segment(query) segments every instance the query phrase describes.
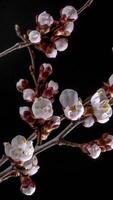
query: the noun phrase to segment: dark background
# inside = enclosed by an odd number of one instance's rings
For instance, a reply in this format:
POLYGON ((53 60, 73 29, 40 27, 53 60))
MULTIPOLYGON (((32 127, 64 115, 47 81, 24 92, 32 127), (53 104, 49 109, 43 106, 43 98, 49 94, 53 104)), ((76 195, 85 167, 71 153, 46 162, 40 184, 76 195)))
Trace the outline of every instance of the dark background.
MULTIPOLYGON (((59 54, 56 59, 48 59, 41 53, 37 52, 37 67, 44 62, 51 62, 54 68, 54 80, 59 82, 60 87, 60 91, 65 88, 72 88, 78 91, 79 95, 83 99, 92 94, 101 86, 103 81, 107 81, 109 77, 113 72, 113 57, 111 49, 113 44, 113 18, 112 9, 113 11, 112 1, 98 0, 94 0, 93 5, 83 13, 75 24, 75 29, 70 38, 69 39, 69 49, 59 54)), ((105 195, 107 200, 112 196, 113 162, 113 152, 105 153, 98 160, 93 160, 81 153, 79 149, 73 149, 66 147, 54 147, 39 155, 40 172, 32 178, 37 182, 37 192, 31 197, 26 197, 19 192, 19 179, 12 179, 0 185, 0 199, 4 199, 9 198, 17 200, 24 199, 59 199, 68 197, 68 199, 101 199, 105 195)), ((10 141, 15 135, 20 134, 27 136, 31 133, 31 129, 19 118, 18 111, 19 106, 25 105, 21 95, 16 91, 15 84, 21 78, 26 78, 30 79, 28 68, 30 61, 28 53, 26 49, 23 49, 0 59, 0 150, 2 156, 3 148, 2 143, 5 141, 10 141)), ((54 18, 58 19, 60 9, 67 5, 72 5, 78 9, 84 4, 85 0, 59 0, 61 1, 51 0, 0 0, 0 52, 6 49, 19 41, 15 33, 14 26, 15 24, 19 24, 25 32, 29 28, 33 29, 35 26, 35 15, 45 10, 53 15, 54 18)), ((71 140, 79 142, 87 142, 102 135, 102 133, 108 131, 112 134, 113 126, 112 117, 109 123, 103 125, 97 124, 92 128, 87 129, 80 127, 68 137, 71 140)))

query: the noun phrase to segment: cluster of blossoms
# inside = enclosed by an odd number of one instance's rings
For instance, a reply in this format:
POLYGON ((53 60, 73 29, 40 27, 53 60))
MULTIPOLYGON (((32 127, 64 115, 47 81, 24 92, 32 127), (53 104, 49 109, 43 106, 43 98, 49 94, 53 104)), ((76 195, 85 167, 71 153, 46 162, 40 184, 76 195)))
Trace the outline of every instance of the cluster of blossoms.
POLYGON ((31 103, 31 107, 25 106, 19 108, 19 112, 22 119, 28 123, 32 128, 36 129, 36 127, 40 126, 40 130, 39 131, 41 132, 42 140, 48 139, 47 138, 48 136, 51 131, 59 127, 61 122, 61 117, 59 116, 55 116, 54 113, 53 108, 53 104, 55 97, 58 92, 58 87, 59 89, 58 83, 57 83, 52 80, 51 79, 48 83, 47 81, 48 77, 52 74, 52 67, 50 64, 46 63, 45 63, 41 65, 39 69, 39 74, 37 80, 37 85, 35 89, 31 89, 27 80, 23 79, 21 79, 17 82, 16 86, 18 91, 22 92, 23 96, 23 99, 30 103, 31 103))
MULTIPOLYGON (((39 70, 39 74, 37 80, 37 85, 35 89, 31 89, 27 80, 21 79, 18 81, 16 86, 18 90, 19 91, 23 93, 23 99, 27 101, 32 103, 31 107, 26 106, 22 107, 20 107, 19 112, 22 119, 28 123, 33 128, 37 126, 39 124, 43 126, 42 131, 42 139, 47 138, 49 131, 51 132, 54 128, 55 127, 59 127, 61 121, 60 116, 55 116, 54 114, 53 107, 53 103, 55 99, 55 96, 58 92, 58 83, 57 83, 52 80, 51 79, 48 83, 47 81, 48 77, 52 74, 52 66, 49 64, 45 63, 40 66, 39 70), (47 132, 46 134, 44 130, 48 131, 47 132)), ((86 105, 83 104, 81 99, 78 97, 78 93, 75 91, 71 89, 66 89, 62 91, 59 97, 59 100, 62 106, 62 107, 64 114, 64 118, 73 121, 80 120, 78 119, 82 118, 84 119, 83 126, 86 127, 92 127, 95 122, 96 121, 100 123, 105 123, 109 120, 112 115, 112 108, 110 104, 110 101, 112 97, 113 78, 112 74, 109 79, 109 82, 105 84, 105 88, 100 88, 91 98, 86 105)))
POLYGON ((5 152, 6 155, 16 167, 18 172, 19 177, 20 175, 21 186, 21 190, 24 194, 28 195, 32 195, 35 191, 36 190, 36 186, 35 184, 30 177, 31 176, 37 173, 39 169, 38 160, 36 156, 34 156, 34 149, 33 142, 31 141, 26 140, 24 136, 20 135, 18 135, 12 139, 11 144, 9 142, 5 142, 4 144, 5 152))
POLYGON ((76 9, 72 6, 65 6, 60 12, 60 17, 59 21, 54 20, 52 16, 45 11, 40 14, 36 16, 36 26, 35 30, 32 30, 28 31, 28 38, 31 43, 34 44, 34 47, 41 51, 49 58, 55 58, 57 55, 57 51, 61 52, 66 50, 68 46, 68 41, 67 37, 71 35, 71 34, 74 29, 74 21, 76 21, 78 17, 78 14, 76 9))
POLYGON ((104 134, 103 134, 101 138, 97 140, 92 141, 86 144, 81 145, 81 147, 82 151, 91 157, 91 158, 96 159, 99 157, 102 152, 105 152, 113 150, 113 135, 111 135, 107 133, 106 133, 104 134))
MULTIPOLYGON (((53 71, 51 64, 47 63, 43 63, 39 68, 39 72, 40 73, 36 74, 35 69, 34 58, 32 54, 33 47, 41 51, 49 58, 56 58, 58 50, 60 52, 66 50, 68 46, 68 38, 71 34, 74 29, 74 23, 78 17, 78 11, 72 6, 65 6, 60 12, 60 17, 59 21, 54 20, 52 16, 45 11, 40 14, 36 16, 36 25, 35 30, 29 30, 25 36, 24 34, 24 38, 19 31, 18 24, 16 27, 16 31, 18 35, 25 43, 28 42, 26 47, 28 48, 30 54, 31 60, 32 65, 31 66, 32 76, 35 84, 34 88, 31 88, 28 80, 24 79, 19 80, 16 85, 17 90, 22 94, 25 101, 29 103, 29 106, 23 106, 19 108, 19 113, 22 120, 29 124, 35 134, 35 139, 33 137, 32 133, 28 139, 21 135, 18 135, 12 139, 11 143, 7 142, 4 142, 4 148, 6 159, 10 160, 12 169, 16 169, 15 172, 15 176, 19 176, 21 185, 20 189, 22 193, 29 196, 33 194, 36 189, 36 185, 32 180, 31 176, 37 173, 39 169, 38 160, 36 156, 37 154, 37 149, 40 150, 40 147, 44 149, 49 148, 54 145, 58 144, 59 145, 63 143, 66 144, 63 139, 69 132, 69 128, 72 130, 73 126, 78 124, 75 122, 80 122, 84 127, 88 128, 94 125, 95 121, 102 124, 108 122, 111 117, 113 112, 111 107, 113 103, 113 73, 110 77, 107 83, 104 83, 104 86, 98 90, 97 90, 95 94, 87 100, 83 102, 76 91, 72 89, 66 89, 62 91, 59 97, 59 101, 61 105, 61 115, 54 115, 54 110, 53 105, 55 98, 59 91, 59 87, 58 83, 52 80, 48 80, 53 71), (47 143, 45 141, 53 130, 58 129, 64 119, 70 121, 69 127, 68 126, 60 133, 57 136, 47 143), (36 140, 34 144, 33 140, 36 140)), ((81 150, 92 158, 95 159, 99 157, 101 153, 109 151, 113 149, 113 136, 107 133, 106 133, 100 137, 102 138, 83 144, 71 144, 70 146, 80 147, 81 150)), ((82 8, 84 10, 85 6, 87 7, 93 2, 89 0, 82 8)), ((3 159, 3 164, 5 163, 3 159)), ((1 158, 0 163, 1 167, 1 165, 1 158)))

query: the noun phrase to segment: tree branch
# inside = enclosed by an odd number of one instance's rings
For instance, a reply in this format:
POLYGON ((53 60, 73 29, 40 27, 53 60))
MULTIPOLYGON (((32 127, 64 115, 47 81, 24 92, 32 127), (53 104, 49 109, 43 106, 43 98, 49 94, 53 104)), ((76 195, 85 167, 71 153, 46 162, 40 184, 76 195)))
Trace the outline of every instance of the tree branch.
POLYGON ((59 145, 59 144, 62 139, 63 138, 67 135, 75 128, 82 123, 83 123, 83 120, 78 120, 80 121, 72 122, 62 131, 61 130, 61 134, 60 132, 56 137, 42 145, 41 146, 37 145, 36 145, 35 149, 35 153, 33 154, 37 155, 42 152, 52 147, 52 146, 59 145))
POLYGON ((89 7, 90 7, 94 0, 87 0, 87 1, 78 11, 78 16, 80 14, 89 7))
POLYGON ((73 147, 76 148, 74 147, 81 148, 81 144, 75 143, 68 141, 67 141, 63 139, 59 142, 59 144, 60 146, 65 145, 66 146, 73 147))
POLYGON ((8 55, 10 53, 23 48, 28 47, 32 45, 31 43, 21 42, 19 43, 17 43, 11 47, 1 53, 0 54, 0 58, 6 56, 4 55, 8 55))

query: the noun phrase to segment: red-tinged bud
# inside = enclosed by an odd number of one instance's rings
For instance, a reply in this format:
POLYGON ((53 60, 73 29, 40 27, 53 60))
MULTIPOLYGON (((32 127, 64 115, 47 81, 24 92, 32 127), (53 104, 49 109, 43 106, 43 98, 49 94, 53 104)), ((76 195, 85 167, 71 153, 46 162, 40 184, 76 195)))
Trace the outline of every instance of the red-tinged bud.
POLYGON ((28 80, 24 79, 20 79, 16 84, 16 87, 19 92, 23 92, 23 90, 27 89, 29 86, 28 80))
POLYGON ((47 63, 43 63, 40 67, 39 72, 39 81, 44 80, 44 81, 51 75, 53 70, 51 65, 47 63))

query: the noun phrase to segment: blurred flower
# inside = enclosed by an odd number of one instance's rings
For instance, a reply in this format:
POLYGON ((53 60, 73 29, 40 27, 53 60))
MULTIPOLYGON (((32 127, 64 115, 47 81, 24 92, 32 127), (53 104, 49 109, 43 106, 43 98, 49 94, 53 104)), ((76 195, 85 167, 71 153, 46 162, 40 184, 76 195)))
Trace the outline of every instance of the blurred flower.
POLYGON ((113 86, 113 74, 112 74, 109 79, 108 81, 110 86, 113 86))
POLYGON ((94 118, 91 116, 88 117, 84 120, 83 125, 84 127, 89 128, 93 126, 95 122, 94 118))
POLYGON ((100 139, 100 144, 104 146, 104 150, 107 151, 108 150, 112 150, 113 148, 113 135, 111 135, 108 133, 104 133, 100 139))
POLYGON ((45 53, 48 58, 56 58, 57 54, 57 50, 53 47, 50 47, 48 46, 45 53))
POLYGON ((34 122, 35 124, 36 118, 35 120, 31 109, 32 108, 26 107, 28 106, 24 106, 19 108, 19 112, 20 116, 22 119, 23 120, 28 123, 31 127, 34 127, 34 122))
POLYGON ((101 152, 101 148, 96 144, 89 144, 88 146, 87 144, 87 149, 88 153, 91 158, 96 159, 100 156, 101 152))
POLYGON ((65 51, 68 47, 68 40, 64 38, 59 38, 61 39, 57 39, 55 42, 56 49, 61 52, 61 51, 65 51))
POLYGON ((26 161, 30 160, 32 158, 34 151, 33 142, 31 141, 27 141, 24 136, 18 135, 12 139, 11 144, 9 142, 5 142, 4 144, 5 150, 5 154, 9 157, 16 162, 20 162, 20 164, 24 163, 26 161))
POLYGON ((40 43, 41 39, 41 35, 40 32, 39 32, 36 30, 32 30, 28 35, 30 42, 34 44, 40 43))
POLYGON ((36 95, 33 89, 28 88, 24 90, 23 91, 23 99, 29 102, 33 102, 34 99, 36 95))
POLYGON ((44 91, 42 95, 43 97, 51 99, 52 98, 58 93, 58 83, 53 81, 54 80, 50 80, 49 83, 47 83, 44 91))
POLYGON ((51 101, 49 99, 41 97, 37 98, 36 98, 32 106, 32 111, 34 115, 35 118, 38 119, 42 119, 46 120, 50 118, 53 114, 53 110, 51 101))
POLYGON ((25 176, 26 177, 21 177, 21 184, 20 191, 24 194, 28 196, 30 196, 34 193, 36 189, 36 185, 29 177, 25 176))
POLYGON ((27 170, 27 174, 30 176, 31 176, 37 173, 39 169, 40 168, 38 164, 38 160, 36 156, 33 156, 31 160, 24 162, 24 163, 23 167, 27 170))
POLYGON ((72 6, 65 6, 61 11, 61 16, 63 16, 67 18, 69 20, 74 20, 78 19, 78 14, 76 9, 72 6))
POLYGON ((53 70, 51 64, 47 63, 44 63, 40 66, 39 71, 39 80, 45 80, 51 75, 53 70))
POLYGON ((16 83, 16 87, 19 92, 23 92, 23 90, 27 89, 29 86, 28 80, 22 79, 21 79, 16 83))
POLYGON ((43 12, 39 15, 36 17, 36 22, 37 22, 42 26, 46 25, 51 26, 52 25, 54 21, 52 16, 45 11, 43 12))
POLYGON ((61 94, 59 98, 60 102, 64 109, 64 113, 67 118, 73 121, 77 120, 82 116, 84 112, 84 108, 81 101, 78 97, 78 96, 77 92, 71 89, 65 89, 61 94))
POLYGON ((109 103, 109 101, 106 95, 105 90, 101 88, 102 89, 100 89, 92 96, 91 101, 91 106, 92 104, 94 114, 96 118, 99 123, 106 123, 112 115, 112 109, 109 103))

